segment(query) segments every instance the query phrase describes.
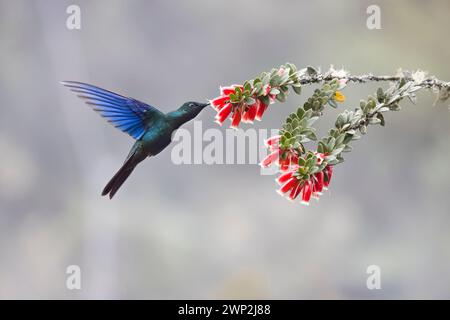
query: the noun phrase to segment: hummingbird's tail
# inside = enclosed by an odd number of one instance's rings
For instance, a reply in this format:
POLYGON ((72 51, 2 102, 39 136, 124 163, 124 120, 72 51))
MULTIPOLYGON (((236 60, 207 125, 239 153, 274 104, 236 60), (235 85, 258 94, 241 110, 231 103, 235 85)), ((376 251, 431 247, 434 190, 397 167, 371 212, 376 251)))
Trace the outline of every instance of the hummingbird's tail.
POLYGON ((129 157, 118 171, 111 179, 105 187, 102 192, 102 196, 109 194, 109 198, 112 199, 115 194, 125 181, 130 175, 138 163, 135 160, 133 156, 129 157))

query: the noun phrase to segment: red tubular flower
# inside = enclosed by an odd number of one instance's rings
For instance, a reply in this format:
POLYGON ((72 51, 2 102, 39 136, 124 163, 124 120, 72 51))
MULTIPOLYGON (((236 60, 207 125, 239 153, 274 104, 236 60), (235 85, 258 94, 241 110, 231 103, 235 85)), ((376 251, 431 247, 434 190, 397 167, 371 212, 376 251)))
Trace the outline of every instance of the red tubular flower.
POLYGON ((302 189, 302 185, 299 183, 296 187, 291 189, 291 191, 289 195, 289 200, 293 201, 294 200, 295 200, 300 193, 302 189))
POLYGON ((241 109, 239 108, 237 108, 233 114, 231 120, 232 118, 232 121, 231 128, 236 129, 241 121, 241 109))
POLYGON ((220 125, 222 125, 226 118, 228 117, 232 110, 232 104, 230 103, 228 103, 220 107, 220 111, 218 113, 215 118, 216 119, 215 122, 216 122, 220 125))
POLYGON ((312 193, 312 184, 311 180, 307 180, 303 186, 302 191, 302 204, 309 205, 309 203, 312 193))
POLYGON ((325 170, 327 179, 324 179, 323 186, 324 186, 323 189, 326 190, 327 190, 331 180, 331 178, 333 174, 333 167, 329 165, 325 168, 325 170))
POLYGON ((292 178, 293 172, 291 171, 292 172, 287 172, 282 174, 276 179, 277 183, 281 185, 291 178, 292 178))
POLYGON ((298 155, 291 149, 284 149, 280 148, 279 144, 281 137, 280 135, 276 135, 265 140, 265 143, 271 153, 261 162, 261 167, 268 167, 273 163, 280 164, 280 171, 285 171, 289 170, 292 166, 296 166, 298 163, 298 155))
POLYGON ((214 99, 210 100, 210 105, 217 111, 221 110, 229 100, 229 96, 220 96, 214 99))
POLYGON ((285 193, 290 192, 293 188, 297 188, 300 182, 296 177, 291 177, 286 183, 285 182, 277 192, 282 195, 285 193))
POLYGON ((269 138, 264 141, 265 145, 270 148, 278 147, 280 139, 281 139, 281 135, 277 135, 269 138))
POLYGON ((241 89, 243 89, 243 87, 242 85, 234 84, 233 85, 226 87, 220 87, 221 96, 222 95, 224 95, 229 96, 230 94, 235 92, 235 89, 239 87, 241 89))
POLYGON ((270 166, 270 165, 274 163, 278 163, 279 155, 279 150, 275 150, 277 151, 274 151, 268 155, 261 161, 260 166, 266 168, 270 166))
POLYGON ((256 108, 257 106, 255 118, 257 121, 261 121, 262 119, 262 117, 268 106, 262 102, 258 99, 256 101, 256 108))
POLYGON ((255 119, 257 109, 256 104, 255 104, 248 106, 246 110, 244 112, 242 116, 242 122, 247 123, 253 123, 253 122, 255 119))
POLYGON ((324 174, 321 170, 320 172, 318 172, 314 175, 313 186, 313 193, 312 197, 318 199, 321 194, 322 194, 324 178, 324 174))
MULTIPOLYGON (((288 200, 293 201, 301 194, 301 203, 307 205, 312 197, 318 199, 319 197, 329 184, 333 171, 332 166, 328 165, 323 170, 307 176, 309 178, 300 178, 300 175, 296 174, 299 169, 298 158, 295 154, 289 154, 286 159, 279 159, 281 175, 275 180, 282 187, 276 191, 282 195, 287 197, 288 200), (288 165, 288 156, 292 160, 288 165), (285 168, 283 168, 283 164, 285 164, 285 168)), ((264 164, 276 162, 273 160, 276 156, 276 152, 280 150, 278 146, 279 140, 279 136, 275 136, 268 139, 266 143, 273 152, 269 156, 272 158, 264 164)), ((316 151, 317 163, 320 164, 324 161, 325 154, 317 153, 316 151)))
POLYGON ((297 164, 298 162, 298 156, 291 151, 289 150, 283 152, 285 156, 279 159, 280 170, 283 171, 287 171, 290 167, 293 164, 297 164))

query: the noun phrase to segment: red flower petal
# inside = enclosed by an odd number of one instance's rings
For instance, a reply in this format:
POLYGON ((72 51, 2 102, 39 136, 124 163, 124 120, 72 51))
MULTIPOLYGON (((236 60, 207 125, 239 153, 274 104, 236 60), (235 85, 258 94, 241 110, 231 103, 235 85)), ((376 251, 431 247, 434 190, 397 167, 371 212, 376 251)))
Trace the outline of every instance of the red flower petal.
POLYGON ((255 119, 259 121, 261 121, 263 115, 267 108, 267 105, 266 105, 259 100, 257 100, 257 109, 255 119))
POLYGON ((327 189, 331 181, 331 178, 333 174, 333 168, 332 166, 328 166, 325 168, 326 172, 327 179, 324 179, 323 186, 324 189, 327 189))
POLYGON ((248 111, 244 111, 242 114, 241 120, 243 123, 247 123, 249 122, 248 117, 248 111))
POLYGON ((297 187, 298 183, 299 185, 299 180, 296 178, 294 177, 290 179, 279 189, 279 192, 282 194, 287 192, 291 190, 292 188, 297 187))
POLYGON ((324 175, 323 171, 322 171, 315 173, 315 180, 316 178, 315 184, 316 188, 315 192, 322 192, 323 188, 324 179, 324 175))
POLYGON ((291 178, 293 174, 293 172, 291 171, 289 172, 287 172, 282 174, 276 179, 277 183, 281 185, 291 178))
POLYGON ((288 157, 284 159, 280 158, 279 163, 281 172, 282 171, 287 171, 289 168, 290 162, 288 157))
POLYGON ((232 105, 231 103, 227 103, 218 113, 216 116, 216 122, 220 124, 221 125, 229 115, 230 114, 232 109, 232 105))
POLYGON ((265 140, 264 142, 266 146, 271 146, 278 145, 279 141, 280 141, 281 135, 275 135, 277 136, 273 136, 265 140))
POLYGON ((255 104, 249 106, 246 112, 247 118, 247 122, 252 123, 253 123, 254 120, 256 115, 256 111, 257 109, 255 104))
POLYGON ((210 101, 211 106, 217 110, 220 110, 225 104, 226 103, 230 100, 229 96, 220 96, 211 100, 210 101))
POLYGON ((261 163, 260 162, 261 167, 268 167, 273 163, 277 161, 279 157, 279 153, 278 151, 274 151, 264 158, 261 163))
POLYGON ((238 126, 241 121, 241 109, 239 108, 237 109, 236 109, 232 116, 232 121, 231 128, 237 129, 238 126))
POLYGON ((291 200, 295 200, 299 194, 302 189, 300 182, 296 187, 292 189, 290 194, 289 197, 291 200))
POLYGON ((228 95, 235 92, 235 89, 238 87, 242 89, 243 89, 243 87, 242 85, 234 84, 233 85, 225 87, 220 87, 220 93, 223 95, 228 95))
POLYGON ((302 203, 306 205, 309 205, 309 203, 312 193, 312 184, 310 180, 307 180, 303 186, 302 191, 302 203))

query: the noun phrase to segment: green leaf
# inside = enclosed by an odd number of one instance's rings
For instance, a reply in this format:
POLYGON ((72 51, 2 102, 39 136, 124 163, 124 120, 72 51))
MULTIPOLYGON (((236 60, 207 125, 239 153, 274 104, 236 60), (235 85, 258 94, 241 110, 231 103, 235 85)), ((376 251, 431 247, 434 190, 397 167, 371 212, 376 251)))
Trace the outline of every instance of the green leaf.
POLYGON ((343 147, 345 146, 334 149, 331 153, 331 155, 337 156, 338 155, 343 151, 345 147, 343 147))
POLYGON ((270 80, 270 85, 273 87, 279 86, 282 82, 282 80, 280 76, 276 75, 274 75, 270 80))
POLYGON ((276 88, 272 88, 270 91, 270 94, 274 95, 278 95, 280 92, 281 91, 276 88))
POLYGON ((383 126, 385 126, 385 121, 384 117, 380 112, 379 114, 378 112, 377 117, 380 121, 380 125, 383 126))
POLYGON ((369 120, 369 124, 374 125, 381 123, 381 120, 377 118, 370 118, 369 120))
POLYGON ((317 75, 318 72, 317 71, 314 67, 310 66, 307 66, 306 71, 306 72, 309 76, 313 76, 317 75))
POLYGON ((298 108, 296 113, 299 118, 303 118, 304 114, 305 114, 305 110, 301 107, 298 108))
POLYGON ((270 100, 269 96, 260 96, 259 98, 262 103, 268 106, 270 104, 270 100))
POLYGON ((348 152, 352 151, 353 148, 349 145, 345 145, 345 147, 343 151, 344 152, 348 152))
POLYGON ((329 105, 334 108, 337 108, 338 106, 335 100, 331 99, 329 100, 328 101, 329 105))
POLYGON ((295 85, 292 86, 294 91, 297 95, 300 95, 302 90, 301 86, 299 83, 297 87, 297 85, 293 86, 295 85))
POLYGON ((276 97, 277 100, 281 102, 285 102, 286 101, 286 97, 285 93, 281 92, 280 91, 276 97))
POLYGON ((307 136, 308 139, 315 141, 317 140, 317 138, 316 134, 312 131, 308 133, 307 136))
POLYGON ((380 101, 380 103, 384 101, 385 96, 382 88, 380 88, 382 87, 378 88, 377 93, 377 99, 379 103, 380 101))
POLYGON ((247 97, 245 100, 245 103, 248 105, 252 105, 256 103, 256 100, 255 99, 251 97, 247 97))

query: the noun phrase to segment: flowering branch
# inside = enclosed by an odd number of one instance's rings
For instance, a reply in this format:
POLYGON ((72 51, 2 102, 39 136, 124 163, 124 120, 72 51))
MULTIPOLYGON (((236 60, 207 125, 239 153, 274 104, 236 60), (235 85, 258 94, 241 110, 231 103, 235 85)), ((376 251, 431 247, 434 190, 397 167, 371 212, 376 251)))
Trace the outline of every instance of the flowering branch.
MULTIPOLYGON (((336 71, 332 66, 329 71, 323 74, 320 73, 310 66, 304 70, 303 74, 300 78, 300 84, 311 84, 329 81, 334 79, 345 80, 349 82, 362 83, 388 81, 399 81, 403 79, 406 81, 417 81, 410 72, 399 70, 399 74, 394 76, 392 75, 387 75, 377 76, 372 74, 358 75, 349 75, 346 71, 340 70, 336 71)), ((441 89, 450 87, 450 82, 445 82, 433 77, 423 78, 420 85, 425 88, 434 88, 441 89)))
POLYGON ((394 76, 375 76, 371 74, 351 77, 345 70, 336 70, 332 67, 324 74, 311 67, 299 70, 292 64, 288 63, 242 84, 221 88, 221 95, 210 101, 212 106, 217 111, 216 120, 220 125, 231 114, 232 127, 237 128, 240 122, 251 122, 261 119, 268 106, 276 101, 284 102, 289 94, 289 89, 293 89, 295 93, 301 94, 301 85, 323 83, 304 104, 288 116, 278 134, 265 141, 270 154, 260 163, 264 167, 278 165, 280 175, 276 180, 281 186, 277 191, 291 201, 300 196, 303 204, 309 204, 311 197, 318 198, 328 186, 331 180, 334 166, 344 161, 343 153, 352 151, 350 143, 367 133, 368 125, 385 125, 384 112, 401 110, 399 104, 405 97, 414 103, 416 99, 416 91, 427 88, 438 92, 438 101, 446 101, 450 96, 450 82, 444 82, 434 77, 427 77, 423 70, 412 73, 400 71, 394 76), (329 130, 328 135, 318 141, 316 150, 307 150, 305 144, 317 140, 315 129, 311 126, 323 113, 327 105, 336 108, 337 104, 346 101, 341 91, 349 82, 365 83, 370 81, 390 81, 392 85, 386 90, 378 88, 376 95, 360 101, 360 105, 352 111, 346 109, 337 117, 334 127, 329 130))

